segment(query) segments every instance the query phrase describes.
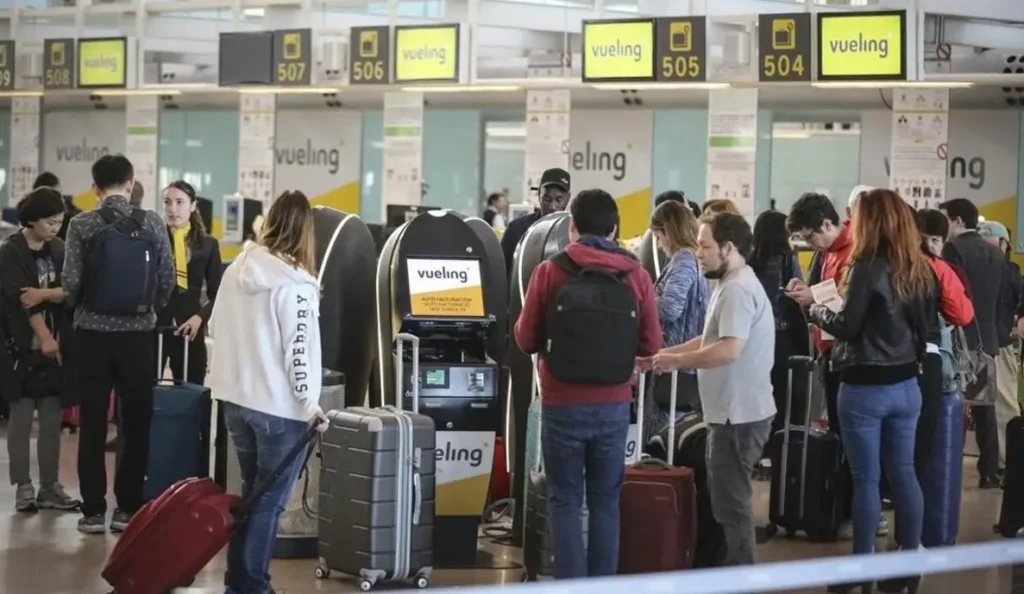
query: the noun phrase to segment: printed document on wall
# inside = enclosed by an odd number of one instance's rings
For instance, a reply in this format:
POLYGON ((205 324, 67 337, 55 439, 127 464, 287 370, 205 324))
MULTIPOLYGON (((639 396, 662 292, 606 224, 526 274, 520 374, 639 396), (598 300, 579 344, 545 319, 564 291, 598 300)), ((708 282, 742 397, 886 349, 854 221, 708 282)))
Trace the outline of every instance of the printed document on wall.
POLYGON ((896 88, 893 93, 893 106, 891 116, 891 138, 889 176, 889 186, 898 192, 914 208, 936 208, 946 197, 946 168, 948 147, 949 89, 930 89, 896 88))
POLYGON ((383 217, 388 204, 411 205, 421 205, 423 192, 422 159, 423 125, 424 110, 422 93, 408 92, 385 93, 383 115, 384 131, 382 199, 384 203, 381 212, 383 217))
POLYGON ((40 107, 41 99, 37 97, 13 97, 11 104, 11 145, 10 150, 11 160, 10 164, 11 180, 9 188, 8 203, 13 206, 30 191, 39 171, 40 151, 40 107))
POLYGON ((527 92, 524 190, 522 196, 525 202, 534 198, 536 194, 533 188, 537 187, 541 176, 545 170, 552 168, 568 169, 568 157, 570 141, 570 117, 571 99, 569 90, 532 90, 527 92))
POLYGON ((753 223, 755 212, 755 199, 758 89, 710 90, 708 121, 708 166, 706 195, 708 200, 719 199, 731 200, 745 217, 753 223))
POLYGON ((276 96, 272 93, 242 93, 240 97, 239 122, 239 159, 238 190, 245 197, 263 201, 264 209, 268 208, 273 199, 274 184, 273 180, 274 162, 276 96))
POLYGON ((142 205, 144 209, 157 210, 158 160, 159 140, 158 136, 159 116, 159 98, 155 96, 128 96, 126 100, 126 156, 132 161, 136 181, 141 182, 144 189, 142 205))

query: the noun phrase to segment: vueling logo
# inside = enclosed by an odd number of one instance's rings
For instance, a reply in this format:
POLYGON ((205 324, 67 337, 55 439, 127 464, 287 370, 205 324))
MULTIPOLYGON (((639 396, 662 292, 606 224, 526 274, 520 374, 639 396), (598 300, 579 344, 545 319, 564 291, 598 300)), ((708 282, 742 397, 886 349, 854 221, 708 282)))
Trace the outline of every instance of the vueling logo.
POLYGON ((417 270, 418 278, 425 279, 448 280, 457 280, 462 284, 468 283, 468 272, 465 270, 457 270, 448 268, 443 266, 436 269, 417 270))
POLYGON ((330 174, 336 174, 340 167, 340 151, 336 148, 314 148, 311 139, 307 139, 306 146, 275 148, 275 156, 277 165, 313 166, 326 167, 330 174))
POLYGON ((483 460, 484 452, 482 448, 461 448, 453 447, 449 441, 443 449, 439 448, 435 449, 435 460, 438 462, 468 462, 470 466, 475 468, 481 466, 483 460))
POLYGON ((611 171, 613 179, 620 181, 625 178, 627 166, 627 156, 625 152, 612 152, 601 151, 593 148, 591 142, 587 141, 583 150, 572 153, 571 163, 574 170, 603 171, 611 171))
POLYGON ((56 147, 56 155, 58 161, 73 162, 94 162, 103 156, 111 154, 110 148, 106 146, 90 146, 85 138, 83 138, 80 145, 65 145, 56 147))

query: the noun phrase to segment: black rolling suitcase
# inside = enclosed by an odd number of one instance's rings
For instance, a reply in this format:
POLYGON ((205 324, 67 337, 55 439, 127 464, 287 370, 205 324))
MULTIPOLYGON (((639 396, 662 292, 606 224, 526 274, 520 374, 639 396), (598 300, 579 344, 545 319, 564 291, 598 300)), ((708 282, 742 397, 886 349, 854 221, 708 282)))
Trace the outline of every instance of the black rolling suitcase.
POLYGON ((791 535, 797 532, 804 532, 808 540, 814 542, 830 542, 836 540, 841 517, 844 474, 843 469, 843 451, 839 437, 826 430, 811 426, 811 407, 807 407, 803 426, 792 426, 790 415, 794 393, 805 394, 805 403, 810 401, 813 382, 814 362, 810 357, 792 356, 788 363, 788 385, 784 427, 771 437, 769 449, 772 467, 769 519, 766 535, 770 538, 781 528, 791 535))
POLYGON ((1024 526, 1024 468, 1024 416, 1018 416, 1009 421, 1006 428, 1006 464, 1003 488, 1003 495, 999 519, 996 529, 1002 536, 1013 539, 1024 526))

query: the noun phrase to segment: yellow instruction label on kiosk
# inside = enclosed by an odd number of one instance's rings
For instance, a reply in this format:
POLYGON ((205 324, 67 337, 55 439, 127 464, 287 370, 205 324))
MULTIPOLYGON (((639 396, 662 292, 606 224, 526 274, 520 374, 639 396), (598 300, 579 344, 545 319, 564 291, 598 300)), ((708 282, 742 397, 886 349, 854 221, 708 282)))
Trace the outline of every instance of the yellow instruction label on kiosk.
POLYGON ((865 13, 818 13, 818 80, 903 80, 907 77, 906 58, 906 11, 886 11, 865 13))
POLYGON ((424 26, 399 26, 395 28, 394 55, 394 81, 398 83, 419 82, 459 82, 459 24, 445 24, 424 26))
POLYGON ((408 258, 407 263, 410 300, 410 312, 413 316, 436 317, 481 317, 485 315, 481 280, 480 261, 475 259, 432 259, 408 258))
POLYGON ((80 39, 78 43, 78 88, 119 87, 125 87, 127 83, 127 39, 123 37, 115 38, 80 39))
POLYGON ((650 19, 633 19, 627 20, 583 21, 583 35, 582 66, 584 82, 615 81, 635 81, 654 80, 654 21, 650 19))

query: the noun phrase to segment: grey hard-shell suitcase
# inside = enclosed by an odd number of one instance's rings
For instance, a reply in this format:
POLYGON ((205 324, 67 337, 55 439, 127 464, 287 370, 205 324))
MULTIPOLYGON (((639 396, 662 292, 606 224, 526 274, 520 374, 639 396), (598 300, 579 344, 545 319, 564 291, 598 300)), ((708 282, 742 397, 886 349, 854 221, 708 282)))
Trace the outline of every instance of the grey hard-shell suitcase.
MULTIPOLYGON (((419 414, 419 385, 412 382, 413 412, 390 406, 379 408, 355 407, 327 413, 331 424, 321 441, 322 461, 319 514, 319 564, 316 570, 316 578, 327 578, 334 569, 358 577, 361 591, 370 591, 378 581, 413 581, 416 587, 424 588, 428 585, 433 565, 433 529, 435 510, 435 426, 432 418, 419 414)), ((418 378, 419 338, 400 333, 397 337, 396 378, 403 378, 402 350, 405 342, 412 343, 413 378, 418 378)))

